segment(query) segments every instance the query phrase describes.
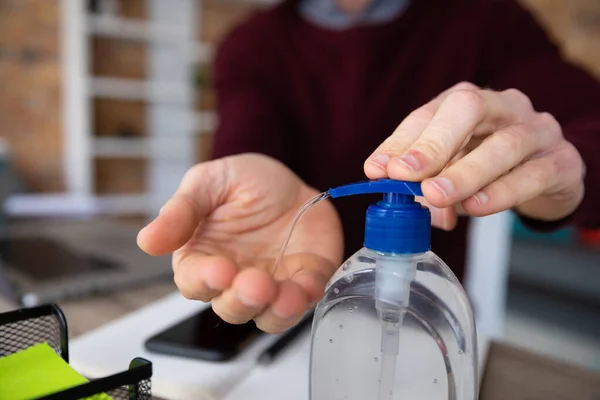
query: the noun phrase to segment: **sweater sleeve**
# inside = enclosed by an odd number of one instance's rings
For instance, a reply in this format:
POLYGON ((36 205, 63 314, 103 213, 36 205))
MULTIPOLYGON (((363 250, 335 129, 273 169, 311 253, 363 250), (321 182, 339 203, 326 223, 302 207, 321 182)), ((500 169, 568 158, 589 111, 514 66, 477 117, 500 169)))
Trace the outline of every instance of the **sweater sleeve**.
POLYGON ((214 63, 214 87, 216 91, 218 124, 213 142, 212 157, 217 158, 235 154, 250 152, 265 154, 285 163, 288 156, 288 147, 285 135, 285 111, 278 97, 275 78, 277 71, 270 67, 270 55, 258 22, 251 20, 236 28, 219 46, 214 63))
POLYGON ((550 230, 569 224, 584 228, 600 228, 600 84, 589 74, 578 67, 563 60, 557 47, 550 40, 531 14, 517 4, 516 0, 489 0, 488 5, 488 14, 483 43, 483 78, 493 89, 500 90, 514 87, 529 96, 536 110, 551 113, 561 124, 565 138, 575 146, 581 155, 586 166, 585 187, 585 196, 583 202, 571 216, 560 221, 548 223, 521 217, 524 223, 533 229, 542 230, 550 230))

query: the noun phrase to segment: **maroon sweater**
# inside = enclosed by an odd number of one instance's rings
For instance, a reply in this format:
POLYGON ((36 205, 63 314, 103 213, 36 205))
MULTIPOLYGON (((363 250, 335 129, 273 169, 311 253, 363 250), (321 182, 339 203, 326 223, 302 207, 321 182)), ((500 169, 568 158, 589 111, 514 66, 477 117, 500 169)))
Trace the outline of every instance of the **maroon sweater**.
MULTIPOLYGON (((308 184, 321 190, 364 179, 363 162, 409 113, 452 85, 464 80, 495 89, 517 88, 529 95, 536 109, 552 113, 562 125, 564 134, 580 151, 587 165, 586 198, 569 222, 579 226, 600 227, 600 190, 594 186, 600 184, 600 84, 581 70, 565 63, 531 16, 512 0, 417 0, 401 15, 385 25, 353 28, 345 31, 331 31, 313 25, 301 19, 297 11, 297 0, 289 0, 270 10, 257 13, 232 32, 219 49, 215 65, 215 76, 220 124, 216 133, 213 156, 217 157, 246 152, 261 152, 283 161, 308 184)), ((364 196, 335 200, 343 221, 347 255, 357 250, 362 246, 365 208, 376 199, 364 196)), ((467 220, 462 218, 453 232, 433 231, 432 249, 449 264, 461 279, 463 275, 466 251, 467 220)), ((543 228, 545 224, 527 221, 532 226, 543 228)))

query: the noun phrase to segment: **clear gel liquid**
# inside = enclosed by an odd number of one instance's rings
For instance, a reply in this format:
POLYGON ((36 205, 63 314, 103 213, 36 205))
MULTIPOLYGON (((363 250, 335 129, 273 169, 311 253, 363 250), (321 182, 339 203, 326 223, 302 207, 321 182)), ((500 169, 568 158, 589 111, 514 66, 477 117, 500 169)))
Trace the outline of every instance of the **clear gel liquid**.
POLYGON ((277 270, 285 254, 288 245, 295 227, 304 214, 312 207, 321 201, 329 198, 329 192, 324 192, 314 196, 310 199, 299 209, 294 218, 290 224, 286 233, 279 252, 273 266, 273 271, 277 270))

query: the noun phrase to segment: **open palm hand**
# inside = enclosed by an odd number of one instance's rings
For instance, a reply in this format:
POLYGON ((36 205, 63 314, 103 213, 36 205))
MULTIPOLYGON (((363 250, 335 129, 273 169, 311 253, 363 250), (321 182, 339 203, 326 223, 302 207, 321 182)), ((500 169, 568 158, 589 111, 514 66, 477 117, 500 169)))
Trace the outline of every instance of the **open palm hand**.
POLYGON ((299 208, 318 192, 306 185, 285 166, 268 157, 254 154, 244 154, 200 164, 191 169, 184 177, 177 191, 162 209, 158 217, 140 232, 137 244, 150 255, 161 255, 173 252, 173 267, 176 284, 185 297, 212 303, 214 311, 228 323, 242 323, 253 319, 261 329, 273 333, 283 331, 296 323, 310 305, 320 300, 325 284, 342 260, 342 232, 340 222, 333 206, 327 201, 319 203, 302 218, 296 227, 284 257, 278 268, 273 266, 288 227, 299 208))

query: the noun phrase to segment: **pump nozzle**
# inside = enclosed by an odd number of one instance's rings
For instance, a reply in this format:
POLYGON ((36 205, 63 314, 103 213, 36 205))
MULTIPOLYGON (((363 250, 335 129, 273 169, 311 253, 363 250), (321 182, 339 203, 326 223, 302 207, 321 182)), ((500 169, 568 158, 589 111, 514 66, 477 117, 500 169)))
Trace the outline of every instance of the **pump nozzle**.
POLYGON ((333 188, 328 191, 329 195, 334 198, 363 194, 382 193, 384 198, 375 204, 371 205, 367 211, 364 244, 369 249, 388 254, 412 254, 421 253, 430 249, 430 227, 431 219, 429 210, 414 200, 416 196, 423 196, 419 182, 409 182, 387 179, 372 181, 364 181, 333 188))
POLYGON ((369 194, 378 193, 402 195, 398 197, 405 197, 414 199, 415 196, 423 196, 419 182, 410 182, 387 179, 382 179, 380 180, 358 182, 330 189, 328 192, 332 198, 336 198, 341 197, 362 194, 369 194))

